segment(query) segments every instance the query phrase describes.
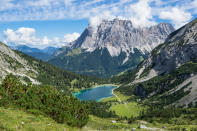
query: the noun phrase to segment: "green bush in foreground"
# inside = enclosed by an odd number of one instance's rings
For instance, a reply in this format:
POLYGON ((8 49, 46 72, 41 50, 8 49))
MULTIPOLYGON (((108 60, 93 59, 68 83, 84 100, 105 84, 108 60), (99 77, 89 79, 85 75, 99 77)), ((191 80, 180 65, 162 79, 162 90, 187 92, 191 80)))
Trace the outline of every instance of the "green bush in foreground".
POLYGON ((0 106, 9 107, 7 106, 12 106, 26 110, 35 114, 43 114, 49 116, 59 123, 63 123, 65 122, 70 126, 81 127, 83 126, 87 123, 88 119, 89 110, 89 106, 85 104, 83 104, 78 100, 75 98, 71 96, 67 96, 63 93, 57 91, 57 89, 51 86, 31 85, 32 84, 25 85, 21 83, 11 74, 4 79, 4 80, 0 86, 0 106))

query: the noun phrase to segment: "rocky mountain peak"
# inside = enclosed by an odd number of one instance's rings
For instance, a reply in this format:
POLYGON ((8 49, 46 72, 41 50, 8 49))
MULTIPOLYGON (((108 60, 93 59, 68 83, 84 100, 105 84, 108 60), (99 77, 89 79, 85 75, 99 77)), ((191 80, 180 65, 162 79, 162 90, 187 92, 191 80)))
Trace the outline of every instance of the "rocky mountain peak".
POLYGON ((77 40, 62 48, 58 50, 54 56, 49 62, 62 68, 68 70, 83 74, 94 75, 104 77, 110 77, 123 71, 127 69, 132 69, 136 67, 142 60, 146 59, 149 54, 153 48, 162 43, 163 43, 169 34, 175 30, 170 24, 162 23, 154 26, 143 28, 137 28, 133 25, 131 21, 127 20, 113 19, 115 20, 104 20, 97 26, 89 25, 77 40))
POLYGON ((99 24, 96 28, 90 25, 88 26, 82 34, 76 41, 72 43, 72 48, 80 48, 84 49, 89 52, 91 52, 98 48, 107 48, 111 56, 118 56, 121 52, 125 52, 126 54, 133 53, 134 53, 134 49, 136 48, 143 52, 143 53, 148 52, 149 52, 155 47, 160 44, 164 42, 164 41, 170 33, 174 31, 174 29, 172 25, 165 23, 161 23, 157 25, 149 27, 143 28, 136 28, 132 26, 132 22, 128 20, 123 20, 115 19, 110 21, 106 20, 103 20, 100 25, 99 24))
POLYGON ((99 26, 98 25, 98 30, 100 28, 101 29, 112 28, 116 28, 121 27, 127 29, 127 28, 131 28, 132 26, 132 22, 129 20, 125 20, 115 19, 110 21, 108 20, 103 20, 99 26))

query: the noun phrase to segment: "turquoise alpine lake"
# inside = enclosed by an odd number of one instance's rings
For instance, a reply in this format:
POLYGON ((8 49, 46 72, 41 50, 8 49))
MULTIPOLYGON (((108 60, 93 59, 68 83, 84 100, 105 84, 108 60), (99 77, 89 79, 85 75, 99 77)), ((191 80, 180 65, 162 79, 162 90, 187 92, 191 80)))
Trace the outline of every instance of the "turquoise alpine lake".
POLYGON ((94 88, 90 88, 82 90, 78 92, 75 92, 73 93, 74 97, 78 98, 80 100, 84 100, 89 101, 94 100, 98 102, 99 101, 105 98, 106 98, 114 96, 112 92, 113 89, 117 88, 117 86, 109 85, 101 85, 103 86, 98 86, 94 88))

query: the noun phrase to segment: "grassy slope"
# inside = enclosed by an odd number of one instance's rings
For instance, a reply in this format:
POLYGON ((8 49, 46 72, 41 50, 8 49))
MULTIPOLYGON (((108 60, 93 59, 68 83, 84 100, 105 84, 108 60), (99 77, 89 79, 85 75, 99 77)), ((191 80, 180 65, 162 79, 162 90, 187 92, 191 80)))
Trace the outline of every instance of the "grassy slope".
MULTIPOLYGON (((115 111, 116 114, 120 117, 125 117, 129 118, 130 117, 134 117, 139 116, 141 110, 144 109, 146 110, 149 107, 144 107, 136 102, 131 100, 133 99, 132 96, 126 96, 122 94, 116 90, 113 92, 120 98, 121 102, 120 103, 116 97, 113 97, 102 100, 102 102, 112 102, 111 110, 115 111)), ((161 119, 157 118, 158 119, 154 118, 156 119, 150 123, 149 122, 145 122, 146 124, 142 121, 140 120, 134 121, 136 122, 129 124, 133 126, 130 127, 134 127, 138 129, 136 130, 142 130, 138 128, 140 124, 145 125, 151 128, 157 128, 162 129, 162 127, 166 127, 167 130, 186 130, 183 128, 186 128, 188 130, 197 130, 197 125, 187 124, 187 120, 184 120, 185 115, 183 115, 179 118, 175 118, 169 119, 169 120, 171 124, 166 123, 161 121, 161 119), (180 123, 182 124, 177 124, 180 123), (183 124, 184 123, 186 124, 183 124)), ((195 121, 197 120, 193 120, 193 123, 197 122, 195 121)), ((122 122, 124 122, 123 120, 122 122)))
POLYGON ((112 106, 111 106, 110 110, 115 111, 116 114, 120 117, 128 117, 126 118, 134 117, 138 116, 140 112, 143 108, 142 106, 133 101, 129 101, 128 103, 128 99, 130 99, 130 97, 128 96, 126 96, 117 91, 115 91, 113 92, 117 95, 115 96, 119 97, 117 98, 115 97, 108 98, 103 100, 103 102, 110 102, 110 101, 112 102, 112 106), (118 99, 119 98, 122 101, 119 101, 118 99))
POLYGON ((112 105, 111 110, 116 112, 117 115, 121 117, 125 117, 130 118, 132 116, 136 117, 137 116, 138 116, 141 110, 141 108, 138 104, 137 106, 137 103, 131 102, 127 103, 120 104, 114 105, 112 105))
POLYGON ((23 111, 10 108, 7 109, 0 107, 0 130, 13 131, 20 129, 22 131, 27 131, 25 130, 32 131, 38 131, 36 130, 42 131, 49 130, 47 131, 52 131, 67 130, 70 128, 64 124, 60 124, 56 123, 53 119, 47 117, 41 116, 34 116, 34 115, 23 112, 23 111), (24 122, 24 124, 21 123, 24 122))
POLYGON ((22 131, 66 131, 76 131, 80 130, 83 131, 99 129, 110 130, 118 130, 129 129, 134 126, 135 127, 139 126, 136 124, 130 125, 121 121, 120 121, 116 123, 112 123, 113 118, 105 119, 93 116, 90 116, 90 119, 87 125, 81 129, 68 127, 66 124, 59 124, 50 118, 43 116, 35 116, 31 114, 29 114, 20 110, 18 110, 11 108, 6 109, 1 107, 0 108, 0 130, 11 131, 16 131, 20 129, 22 131), (24 123, 24 124, 21 123, 25 122, 24 123))
MULTIPOLYGON (((151 123, 145 122, 138 120, 128 125, 126 120, 119 120, 116 118, 101 118, 90 115, 90 117, 89 121, 86 126, 85 126, 81 129, 68 127, 66 124, 59 124, 50 118, 43 116, 36 116, 16 109, 10 108, 7 109, 0 107, 0 130, 11 131, 16 131, 20 128, 21 131, 27 131, 25 130, 32 131, 38 131, 36 130, 43 131, 72 131, 76 131, 99 130, 120 131, 127 130, 131 130, 131 128, 135 128, 138 130, 142 130, 144 129, 139 129, 139 125, 142 124, 147 126, 148 127, 153 128, 157 128, 161 129, 164 125, 165 126, 167 130, 178 130, 182 129, 187 128, 188 130, 197 129, 197 125, 182 125, 168 124, 160 123, 160 120, 156 121, 154 121, 151 123), (115 122, 117 123, 112 123, 113 120, 117 121, 115 122), (24 124, 21 123, 24 122, 24 124)), ((133 102, 133 106, 130 106, 130 111, 131 109, 133 113, 132 115, 140 114, 139 113, 138 109, 133 102)), ((105 99, 103 101, 107 102, 114 101, 112 102, 117 102, 117 98, 113 97, 105 99)), ((120 94, 117 92, 118 97, 119 95, 121 100, 128 100, 129 98, 120 94)), ((125 114, 126 116, 126 113, 130 114, 130 112, 126 112, 125 114)), ((120 103, 116 105, 121 105, 121 103, 120 103)), ((117 109, 119 108, 115 108, 117 113, 117 109)), ((184 116, 182 119, 184 120, 184 116)), ((121 111, 124 112, 124 110, 121 111)), ((177 120, 172 120, 175 121, 177 120)))

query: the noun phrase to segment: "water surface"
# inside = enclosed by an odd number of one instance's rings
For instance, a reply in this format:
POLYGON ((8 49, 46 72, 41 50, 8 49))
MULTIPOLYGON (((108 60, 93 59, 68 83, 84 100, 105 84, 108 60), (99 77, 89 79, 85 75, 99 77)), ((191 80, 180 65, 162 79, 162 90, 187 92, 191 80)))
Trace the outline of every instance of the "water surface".
POLYGON ((89 101, 92 100, 99 101, 103 99, 108 97, 112 97, 113 96, 112 91, 114 88, 118 88, 116 86, 108 85, 104 85, 102 86, 98 86, 94 88, 85 89, 78 92, 73 93, 74 97, 79 98, 77 99, 89 101))

